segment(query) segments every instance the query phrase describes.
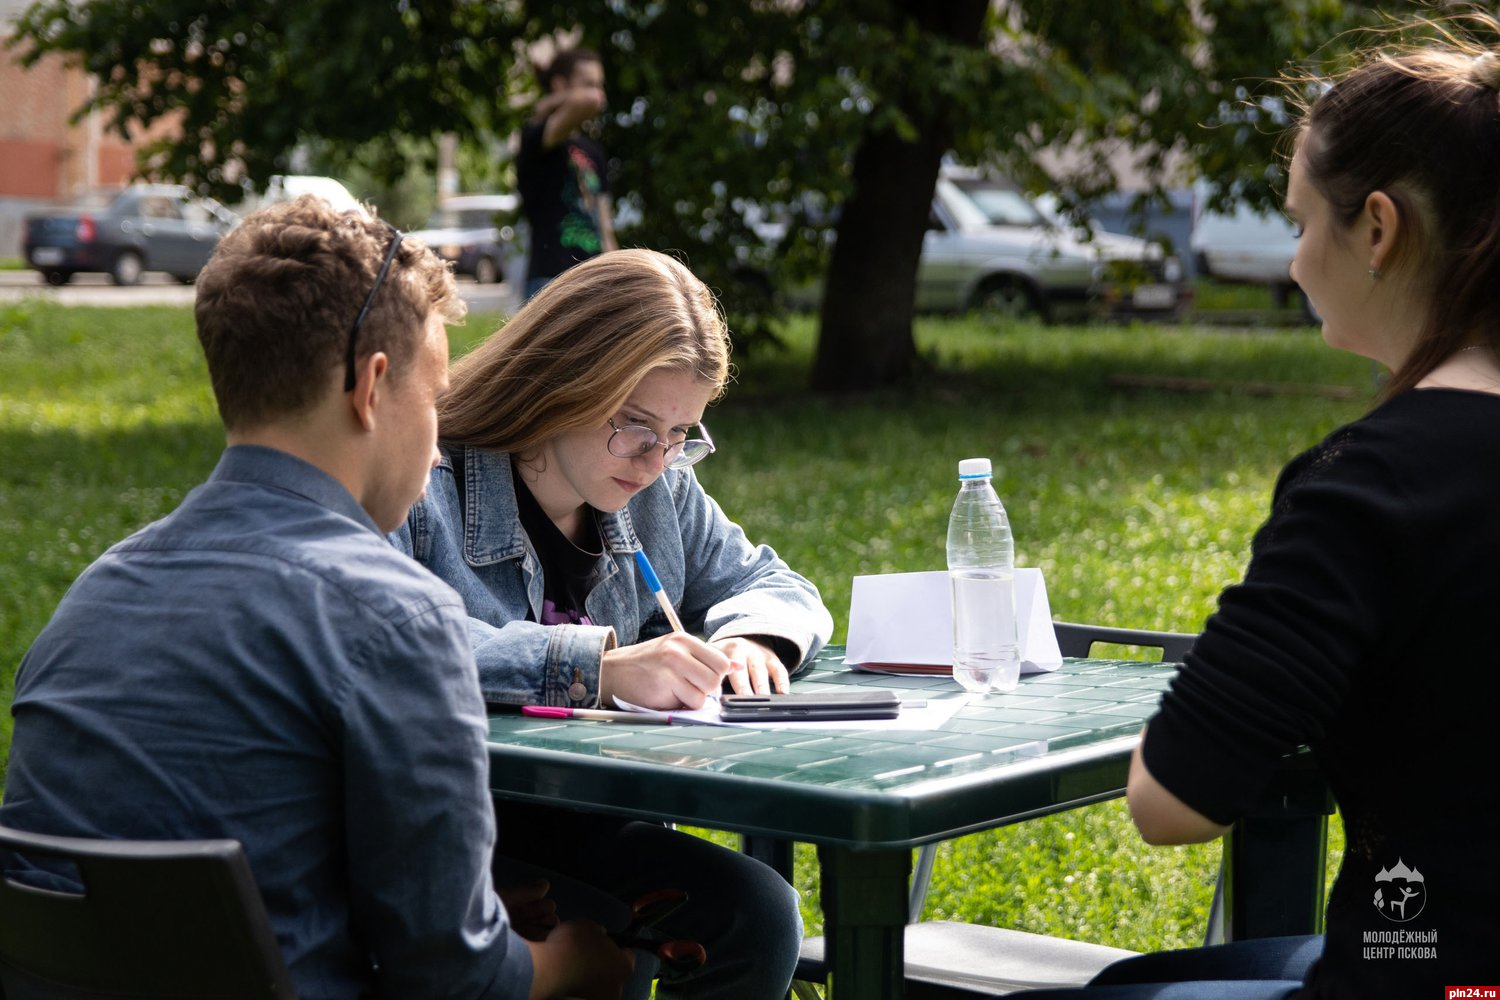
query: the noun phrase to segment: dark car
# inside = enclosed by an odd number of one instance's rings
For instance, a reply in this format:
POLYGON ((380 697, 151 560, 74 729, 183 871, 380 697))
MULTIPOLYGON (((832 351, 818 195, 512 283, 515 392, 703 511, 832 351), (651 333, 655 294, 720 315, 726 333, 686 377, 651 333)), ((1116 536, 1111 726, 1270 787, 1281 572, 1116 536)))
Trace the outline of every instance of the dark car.
POLYGON ((140 184, 129 186, 106 201, 33 213, 26 216, 23 252, 27 263, 54 285, 66 284, 77 272, 107 272, 118 285, 137 285, 146 270, 164 271, 186 284, 192 282, 212 254, 220 238, 238 223, 235 215, 214 200, 194 196, 187 188, 173 185, 140 184))

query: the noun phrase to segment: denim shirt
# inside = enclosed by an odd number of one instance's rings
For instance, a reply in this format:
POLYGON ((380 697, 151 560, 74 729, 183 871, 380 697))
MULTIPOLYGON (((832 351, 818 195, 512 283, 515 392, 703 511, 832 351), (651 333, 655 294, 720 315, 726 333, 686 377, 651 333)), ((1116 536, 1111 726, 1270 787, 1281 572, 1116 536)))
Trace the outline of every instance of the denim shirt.
POLYGON ((532 978, 530 951, 510 927, 489 875, 495 830, 488 785, 487 728, 460 600, 447 586, 395 551, 343 485, 310 464, 273 449, 236 445, 174 512, 109 549, 74 583, 17 671, 8 783, 0 823, 54 835, 134 839, 234 838, 242 843, 299 996, 306 1000, 524 997, 532 978))
POLYGON ((590 582, 584 609, 592 625, 540 625, 545 580, 534 547, 520 524, 509 454, 481 448, 444 446, 442 462, 433 470, 427 492, 392 539, 460 593, 470 615, 470 634, 486 701, 505 704, 591 705, 597 703, 599 667, 604 653, 618 644, 632 644, 670 632, 670 624, 635 569, 633 553, 643 547, 686 629, 711 641, 738 636, 769 636, 794 644, 800 659, 790 670, 803 670, 832 633, 832 620, 814 585, 793 571, 766 545, 753 545, 702 488, 691 469, 669 469, 618 512, 598 514, 603 551, 590 582), (464 496, 460 499, 452 462, 462 462, 464 496))

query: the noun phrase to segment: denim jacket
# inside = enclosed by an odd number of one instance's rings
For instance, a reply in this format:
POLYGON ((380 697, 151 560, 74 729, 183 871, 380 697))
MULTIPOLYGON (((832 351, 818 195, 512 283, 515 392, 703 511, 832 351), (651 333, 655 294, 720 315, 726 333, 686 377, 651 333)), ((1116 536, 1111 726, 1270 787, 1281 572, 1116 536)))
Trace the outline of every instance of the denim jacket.
POLYGON ((584 706, 597 704, 599 667, 604 653, 618 644, 633 644, 671 631, 668 621, 635 569, 633 553, 643 546, 686 629, 712 641, 735 636, 769 636, 793 643, 802 659, 791 671, 803 670, 832 634, 832 620, 814 585, 793 571, 768 546, 754 546, 698 483, 691 469, 668 470, 617 513, 598 514, 603 549, 584 606, 591 625, 540 625, 545 580, 534 547, 520 524, 509 454, 479 448, 444 446, 442 462, 432 471, 427 492, 391 540, 461 593, 470 617, 470 633, 485 699, 491 703, 584 706), (464 496, 460 501, 453 466, 462 462, 464 496))

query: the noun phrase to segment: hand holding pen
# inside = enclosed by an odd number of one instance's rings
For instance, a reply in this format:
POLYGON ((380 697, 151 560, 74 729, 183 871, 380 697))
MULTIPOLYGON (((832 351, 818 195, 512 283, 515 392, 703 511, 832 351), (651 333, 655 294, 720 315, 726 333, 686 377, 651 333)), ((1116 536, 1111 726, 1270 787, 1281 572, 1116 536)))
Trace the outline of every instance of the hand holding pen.
MULTIPOLYGON (((712 649, 716 649, 730 660, 730 666, 725 675, 733 692, 743 694, 786 693, 789 689, 789 673, 773 649, 750 637, 737 636, 716 640, 705 645, 712 649)), ((638 550, 633 554, 643 581, 652 593, 675 634, 686 635, 680 619, 644 550, 638 550)))
POLYGON ((654 595, 674 631, 656 638, 606 651, 601 662, 599 685, 601 705, 611 705, 616 695, 636 705, 654 709, 701 708, 709 696, 721 690, 723 679, 735 666, 730 657, 721 650, 687 633, 645 554, 637 551, 636 561, 643 580, 654 595))
MULTIPOLYGON (((730 637, 710 643, 730 658, 733 666, 728 675, 734 693, 748 694, 785 693, 789 690, 789 673, 773 649, 749 637, 730 637)), ((634 555, 640 574, 662 609, 674 632, 681 633, 685 631, 677 614, 644 550, 637 550, 634 555)))

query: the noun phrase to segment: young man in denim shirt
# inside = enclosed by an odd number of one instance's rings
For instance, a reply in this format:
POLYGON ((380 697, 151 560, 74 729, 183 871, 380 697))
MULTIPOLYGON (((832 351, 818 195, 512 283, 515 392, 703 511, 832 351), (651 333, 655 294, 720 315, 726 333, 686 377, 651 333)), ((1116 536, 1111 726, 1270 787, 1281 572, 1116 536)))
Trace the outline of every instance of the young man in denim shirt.
POLYGON ((176 511, 111 548, 79 578, 27 655, 17 676, 7 795, 0 823, 54 835, 138 839, 232 838, 242 842, 301 998, 618 996, 633 960, 590 922, 557 923, 538 885, 516 892, 514 922, 489 883, 495 830, 487 784, 484 713, 462 602, 452 590, 387 544, 383 534, 402 523, 437 458, 435 403, 448 384, 446 323, 464 315, 452 278, 432 252, 380 222, 334 212, 322 201, 307 197, 251 216, 226 238, 199 279, 195 317, 229 444, 214 472, 176 511))

